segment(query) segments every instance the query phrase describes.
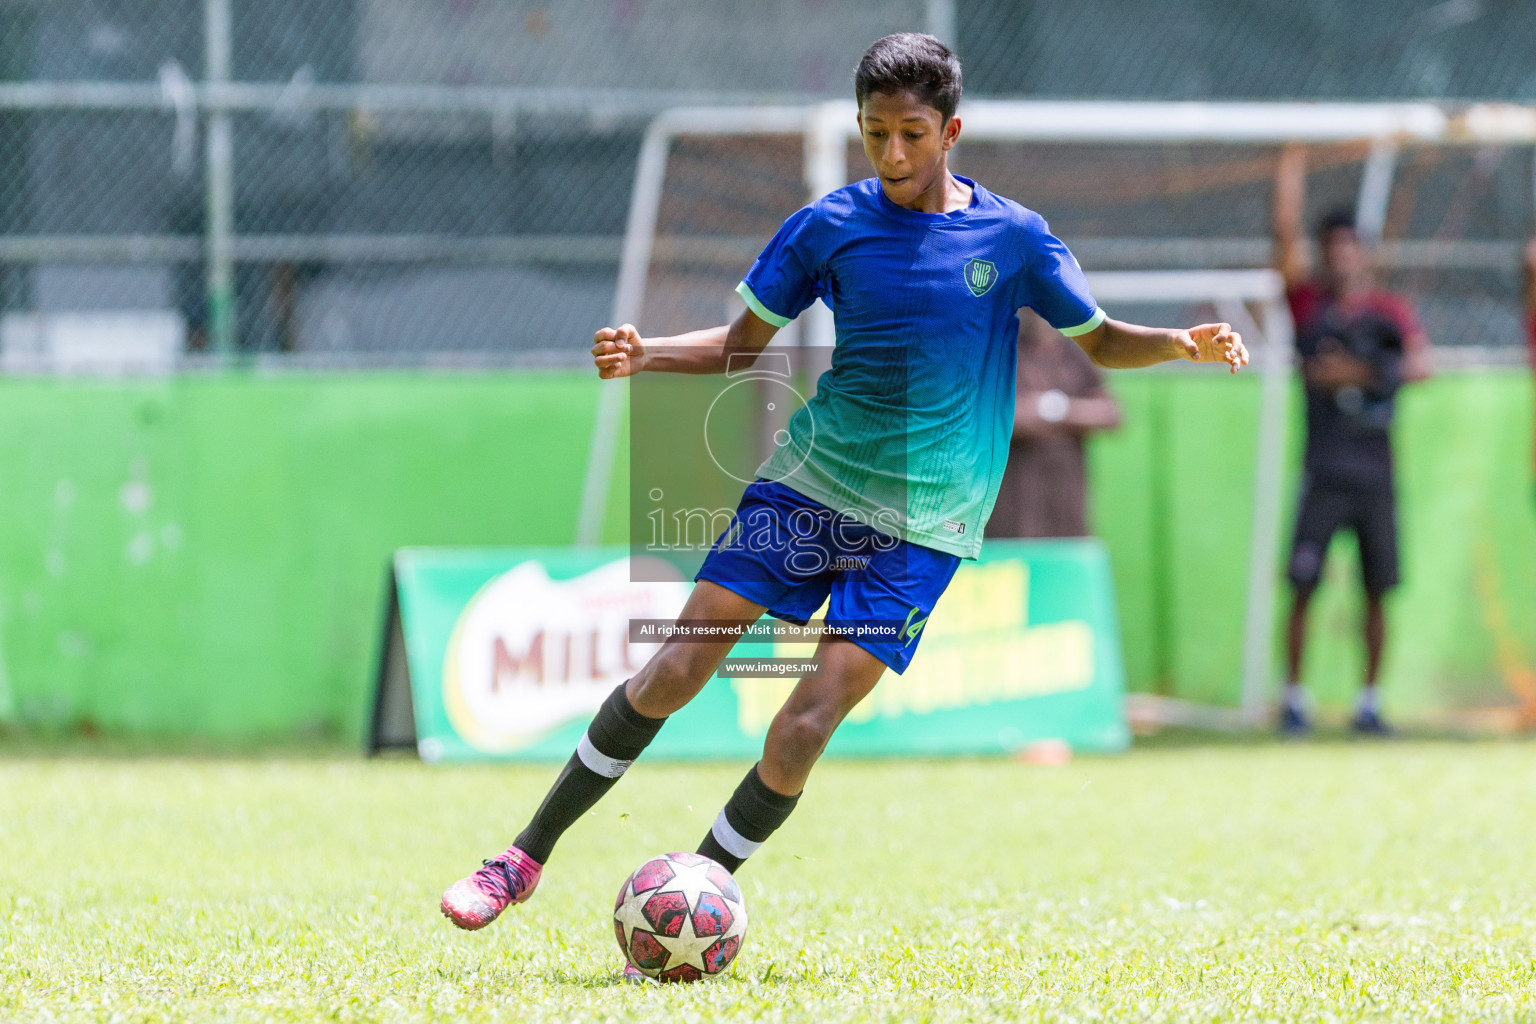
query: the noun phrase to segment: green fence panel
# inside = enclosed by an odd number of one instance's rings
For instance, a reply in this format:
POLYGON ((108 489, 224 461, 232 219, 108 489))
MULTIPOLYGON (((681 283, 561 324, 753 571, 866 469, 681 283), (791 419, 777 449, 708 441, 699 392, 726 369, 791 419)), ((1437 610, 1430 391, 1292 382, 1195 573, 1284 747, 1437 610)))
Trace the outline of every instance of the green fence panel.
POLYGON ((477 377, 392 374, 184 377, 157 382, 96 384, 32 380, 0 381, 0 663, 12 717, 41 727, 91 722, 103 728, 219 737, 362 736, 385 570, 394 549, 409 546, 571 542, 595 407, 596 381, 570 372, 477 377))
MULTIPOLYGON (((1404 390, 1396 433, 1403 584, 1389 604, 1389 645, 1382 678, 1387 708, 1416 716, 1438 709, 1508 703, 1536 654, 1536 517, 1533 513, 1531 381, 1523 371, 1448 374, 1404 390)), ((1256 376, 1229 380, 1183 373, 1121 373, 1111 383, 1125 410, 1125 427, 1092 442, 1093 526, 1110 545, 1119 593, 1129 689, 1234 706, 1240 691, 1241 622, 1247 587, 1259 381, 1256 376)), ((1352 538, 1336 538, 1314 606, 1304 676, 1325 706, 1353 699, 1363 670, 1357 557, 1352 538)), ((1299 387, 1292 392, 1281 560, 1288 552, 1304 430, 1299 387)), ((1281 629, 1289 601, 1281 599, 1275 630, 1275 672, 1281 672, 1281 629)))
MULTIPOLYGON (((191 376, 139 381, 0 379, 0 720, 59 729, 87 723, 111 730, 233 738, 361 738, 366 723, 385 567, 398 547, 546 545, 572 541, 599 385, 584 372, 191 376)), ((1398 427, 1404 585, 1390 607, 1391 640, 1384 679, 1387 707, 1406 713, 1507 701, 1536 654, 1536 528, 1532 504, 1530 380, 1513 371, 1446 375, 1404 393, 1398 427)), ((1111 550, 1130 688, 1226 704, 1237 702, 1253 481, 1258 378, 1153 372, 1115 374, 1110 384, 1125 406, 1125 428, 1092 444, 1093 520, 1111 550)), ((1349 700, 1361 670, 1352 545, 1339 542, 1315 606, 1307 675, 1326 704, 1349 700)), ((606 540, 621 542, 628 497, 622 457, 610 495, 606 540)), ((1300 443, 1298 394, 1288 441, 1294 468, 1300 443)), ((1292 469, 1283 516, 1288 531, 1296 476, 1292 469)))

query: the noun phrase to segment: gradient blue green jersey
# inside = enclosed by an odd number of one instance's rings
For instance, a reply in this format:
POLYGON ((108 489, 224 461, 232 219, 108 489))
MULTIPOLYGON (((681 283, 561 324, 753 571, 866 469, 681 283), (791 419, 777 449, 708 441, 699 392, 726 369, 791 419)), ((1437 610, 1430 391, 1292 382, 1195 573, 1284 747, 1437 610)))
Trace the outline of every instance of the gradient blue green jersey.
POLYGON ((969 558, 977 557, 1006 463, 1015 420, 1017 309, 1028 306, 1069 337, 1088 332, 1104 320, 1075 258, 1039 214, 963 178, 974 190, 968 208, 946 213, 921 213, 893 204, 873 177, 830 193, 790 216, 757 259, 737 291, 759 317, 782 328, 820 297, 832 310, 837 334, 830 369, 818 379, 814 397, 792 417, 784 440, 757 473, 910 542, 969 558))

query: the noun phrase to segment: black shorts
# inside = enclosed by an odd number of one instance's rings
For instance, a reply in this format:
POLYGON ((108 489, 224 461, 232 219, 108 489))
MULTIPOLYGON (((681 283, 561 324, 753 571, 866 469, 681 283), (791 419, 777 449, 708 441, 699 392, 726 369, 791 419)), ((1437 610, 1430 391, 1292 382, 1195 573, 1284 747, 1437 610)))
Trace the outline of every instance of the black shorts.
POLYGON ((1339 528, 1348 528, 1357 535, 1364 587, 1368 594, 1379 596, 1399 583, 1399 567, 1394 486, 1390 482, 1374 485, 1320 481, 1308 478, 1303 482, 1288 573, 1289 580, 1298 587, 1312 587, 1318 583, 1332 536, 1339 528))

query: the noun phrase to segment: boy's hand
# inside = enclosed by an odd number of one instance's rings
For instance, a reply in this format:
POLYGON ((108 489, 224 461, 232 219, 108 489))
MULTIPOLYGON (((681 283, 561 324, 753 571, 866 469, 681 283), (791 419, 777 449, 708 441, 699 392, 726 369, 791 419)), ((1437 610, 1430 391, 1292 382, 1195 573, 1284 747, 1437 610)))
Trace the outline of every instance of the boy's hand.
POLYGON ((604 328, 595 332, 592 353, 601 379, 612 379, 631 376, 645 368, 646 356, 642 340, 633 325, 625 324, 617 328, 604 328))
POLYGON ((1241 336, 1226 323, 1202 324, 1176 334, 1175 341, 1184 350, 1184 358, 1197 362, 1226 362, 1234 374, 1249 363, 1249 354, 1242 341, 1241 336))

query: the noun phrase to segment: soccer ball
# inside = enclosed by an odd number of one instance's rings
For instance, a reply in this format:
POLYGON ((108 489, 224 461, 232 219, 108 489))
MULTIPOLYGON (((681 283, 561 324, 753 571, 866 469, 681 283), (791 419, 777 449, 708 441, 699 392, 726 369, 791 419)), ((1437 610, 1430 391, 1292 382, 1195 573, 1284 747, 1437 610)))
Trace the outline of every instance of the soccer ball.
POLYGON ((740 888, 730 873, 715 861, 695 853, 669 853, 647 860, 626 879, 615 902, 614 921, 618 943, 629 963, 642 973, 661 982, 694 981, 721 973, 735 960, 746 934, 747 910, 740 888))

